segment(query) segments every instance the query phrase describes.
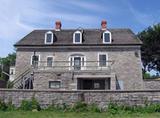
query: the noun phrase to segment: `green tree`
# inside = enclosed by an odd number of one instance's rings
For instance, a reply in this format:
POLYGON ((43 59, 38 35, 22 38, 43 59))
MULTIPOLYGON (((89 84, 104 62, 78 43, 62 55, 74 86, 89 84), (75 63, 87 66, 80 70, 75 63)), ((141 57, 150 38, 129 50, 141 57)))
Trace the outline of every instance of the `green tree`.
POLYGON ((16 54, 17 53, 11 53, 13 54, 8 54, 8 56, 4 58, 0 58, 0 67, 1 65, 0 72, 0 78, 3 79, 7 81, 9 78, 8 76, 2 73, 2 67, 3 69, 6 73, 10 73, 9 72, 10 65, 11 66, 15 64, 16 54))
POLYGON ((155 25, 151 27, 151 26, 149 27, 145 30, 139 33, 138 32, 138 36, 143 43, 142 48, 142 56, 143 68, 143 72, 146 73, 148 71, 154 70, 158 72, 156 73, 160 73, 160 23, 156 25, 155 25))

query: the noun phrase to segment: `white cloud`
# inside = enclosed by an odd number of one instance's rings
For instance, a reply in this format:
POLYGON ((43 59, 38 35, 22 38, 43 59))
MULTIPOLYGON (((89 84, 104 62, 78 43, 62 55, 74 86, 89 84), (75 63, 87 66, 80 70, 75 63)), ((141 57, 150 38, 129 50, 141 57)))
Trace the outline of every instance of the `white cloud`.
MULTIPOLYGON (((74 22, 82 24, 88 23, 92 24, 98 21, 99 17, 94 15, 81 13, 81 11, 78 13, 69 10, 71 6, 74 7, 78 6, 74 3, 70 3, 67 1, 63 1, 63 0, 60 2, 65 4, 65 3, 69 6, 66 6, 62 4, 57 4, 60 3, 55 1, 57 0, 52 1, 36 0, 1 0, 0 3, 0 39, 3 43, 0 43, 0 56, 6 56, 9 52, 9 51, 13 50, 13 44, 23 37, 32 30, 38 28, 48 28, 42 26, 49 26, 46 24, 50 24, 49 21, 53 21, 57 19, 59 19, 63 21, 64 22, 74 22), (7 47, 8 49, 5 48, 7 47)), ((93 4, 90 6, 81 2, 80 7, 87 8, 95 7, 95 11, 96 9, 98 10, 100 6, 93 4)))

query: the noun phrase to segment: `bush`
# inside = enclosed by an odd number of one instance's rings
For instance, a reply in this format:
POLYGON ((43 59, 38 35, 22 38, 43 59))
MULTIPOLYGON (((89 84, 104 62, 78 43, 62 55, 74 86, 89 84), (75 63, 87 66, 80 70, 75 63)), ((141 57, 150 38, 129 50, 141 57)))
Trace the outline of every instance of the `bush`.
POLYGON ((72 109, 73 111, 80 112, 88 111, 88 105, 86 103, 82 102, 78 102, 76 103, 75 103, 72 109))
POLYGON ((63 105, 59 104, 54 105, 56 104, 49 105, 47 109, 44 110, 55 111, 70 111, 71 110, 70 106, 65 103, 61 104, 63 105))
POLYGON ((32 100, 22 100, 22 102, 20 108, 22 110, 29 111, 36 110, 40 111, 41 110, 40 106, 38 102, 35 98, 32 98, 32 100))
POLYGON ((0 110, 3 111, 7 110, 7 106, 5 102, 1 100, 0 101, 0 110))
POLYGON ((14 105, 12 104, 12 100, 8 100, 10 101, 6 104, 7 106, 7 111, 12 111, 16 109, 14 105))
POLYGON ((116 114, 123 109, 123 107, 118 105, 117 103, 112 103, 112 102, 108 104, 108 108, 107 111, 112 114, 116 114), (122 108, 122 109, 121 110, 121 108, 122 108))
POLYGON ((88 110, 92 112, 100 112, 98 113, 102 112, 102 110, 98 108, 99 107, 95 104, 90 104, 92 105, 88 105, 88 110))
POLYGON ((123 111, 133 113, 138 113, 136 112, 141 113, 149 113, 160 112, 160 104, 148 104, 150 105, 146 104, 145 106, 131 106, 123 105, 119 105, 115 103, 110 103, 108 106, 108 112, 112 114, 116 114, 122 112, 123 111))

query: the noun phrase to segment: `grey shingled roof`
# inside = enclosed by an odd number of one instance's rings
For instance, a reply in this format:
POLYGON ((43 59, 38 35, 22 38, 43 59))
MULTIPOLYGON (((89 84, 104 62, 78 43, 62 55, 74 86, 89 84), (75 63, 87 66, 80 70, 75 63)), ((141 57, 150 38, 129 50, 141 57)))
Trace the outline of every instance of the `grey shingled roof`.
MULTIPOLYGON (((83 43, 78 45, 141 45, 142 43, 135 35, 130 29, 107 29, 111 32, 112 36, 112 43, 110 44, 103 44, 102 35, 103 31, 100 29, 83 29, 83 43)), ((54 39, 56 39, 53 44, 49 44, 55 46, 61 45, 59 46, 70 45, 76 45, 78 44, 73 44, 73 33, 78 30, 74 29, 62 29, 61 31, 49 30, 35 30, 30 33, 14 45, 17 46, 47 46, 44 42, 45 37, 45 33, 49 31, 52 31, 54 34, 54 39)))

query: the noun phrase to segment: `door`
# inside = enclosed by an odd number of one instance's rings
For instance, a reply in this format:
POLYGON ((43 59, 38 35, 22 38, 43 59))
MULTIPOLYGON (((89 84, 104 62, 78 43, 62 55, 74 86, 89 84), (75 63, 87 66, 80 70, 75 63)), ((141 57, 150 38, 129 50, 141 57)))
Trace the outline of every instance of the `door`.
POLYGON ((81 57, 74 57, 74 70, 81 70, 81 57))
POLYGON ((105 88, 106 84, 106 82, 105 84, 106 79, 83 79, 82 78, 78 79, 77 89, 78 87, 78 89, 87 90, 104 90, 109 88, 105 88))

